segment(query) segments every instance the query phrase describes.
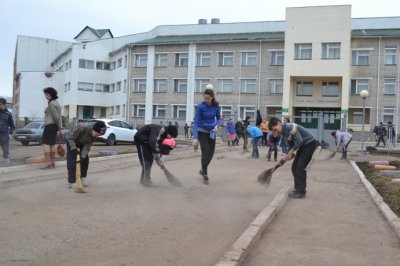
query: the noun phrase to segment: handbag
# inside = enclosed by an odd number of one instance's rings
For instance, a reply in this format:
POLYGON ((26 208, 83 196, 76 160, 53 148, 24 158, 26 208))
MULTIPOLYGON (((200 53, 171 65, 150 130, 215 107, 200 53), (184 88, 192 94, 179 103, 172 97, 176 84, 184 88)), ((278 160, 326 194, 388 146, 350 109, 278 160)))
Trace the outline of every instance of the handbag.
POLYGON ((63 144, 58 144, 57 149, 57 153, 60 157, 64 157, 65 155, 65 149, 63 144))

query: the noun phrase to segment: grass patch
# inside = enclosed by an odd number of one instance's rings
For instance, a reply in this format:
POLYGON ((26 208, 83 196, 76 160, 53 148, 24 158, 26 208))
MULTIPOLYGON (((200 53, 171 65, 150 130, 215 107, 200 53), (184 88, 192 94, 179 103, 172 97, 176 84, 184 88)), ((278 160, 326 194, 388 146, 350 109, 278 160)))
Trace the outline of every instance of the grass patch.
MULTIPOLYGON (((399 218, 400 216, 400 184, 396 184, 391 181, 395 178, 400 178, 400 175, 392 175, 380 174, 378 170, 374 169, 374 167, 369 165, 368 162, 361 162, 357 164, 358 166, 372 185, 374 186, 377 191, 382 197, 384 201, 399 218)), ((392 165, 399 165, 399 162, 391 162, 392 165)))

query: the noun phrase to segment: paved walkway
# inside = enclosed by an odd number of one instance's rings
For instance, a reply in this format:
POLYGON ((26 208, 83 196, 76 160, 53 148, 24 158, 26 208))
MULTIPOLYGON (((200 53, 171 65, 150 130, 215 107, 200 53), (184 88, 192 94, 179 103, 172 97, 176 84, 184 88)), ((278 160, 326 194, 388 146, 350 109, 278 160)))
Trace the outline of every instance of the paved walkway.
MULTIPOLYGON (((374 203, 359 177, 349 162, 338 160, 339 155, 330 160, 323 160, 330 152, 322 150, 317 160, 313 162, 309 169, 308 192, 306 199, 288 199, 278 215, 266 230, 250 252, 245 264, 253 266, 258 265, 399 265, 400 259, 400 241, 374 203)), ((274 178, 279 178, 278 172, 274 178)))

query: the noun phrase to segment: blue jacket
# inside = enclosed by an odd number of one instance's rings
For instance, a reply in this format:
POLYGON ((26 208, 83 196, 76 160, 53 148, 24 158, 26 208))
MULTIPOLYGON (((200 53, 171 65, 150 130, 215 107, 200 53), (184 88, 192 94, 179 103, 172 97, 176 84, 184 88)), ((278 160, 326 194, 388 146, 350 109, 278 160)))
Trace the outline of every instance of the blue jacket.
POLYGON ((198 132, 199 128, 201 128, 209 132, 210 131, 217 125, 219 126, 221 124, 220 109, 219 105, 213 105, 209 106, 203 101, 197 105, 196 112, 194 119, 194 126, 193 137, 197 139, 198 137, 198 132))
POLYGON ((255 138, 264 136, 263 135, 263 134, 260 128, 250 125, 248 125, 246 129, 247 133, 250 138, 255 138))
POLYGON ((225 131, 231 134, 236 133, 236 130, 234 125, 233 122, 228 122, 225 130, 227 130, 225 131))
POLYGON ((6 108, 4 111, 0 110, 0 133, 3 133, 12 134, 15 128, 15 127, 12 115, 6 108))

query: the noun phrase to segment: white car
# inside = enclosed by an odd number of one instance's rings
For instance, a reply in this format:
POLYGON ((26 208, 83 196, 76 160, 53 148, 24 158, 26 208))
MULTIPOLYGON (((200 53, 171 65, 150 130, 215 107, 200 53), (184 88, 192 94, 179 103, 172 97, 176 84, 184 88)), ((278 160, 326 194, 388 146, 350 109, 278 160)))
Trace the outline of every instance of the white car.
POLYGON ((102 121, 106 124, 107 128, 105 134, 99 137, 99 140, 106 143, 106 145, 115 145, 119 142, 128 142, 133 143, 134 141, 134 137, 137 131, 137 130, 132 128, 130 125, 123 121, 116 119, 94 119, 87 121, 90 122, 102 121))

